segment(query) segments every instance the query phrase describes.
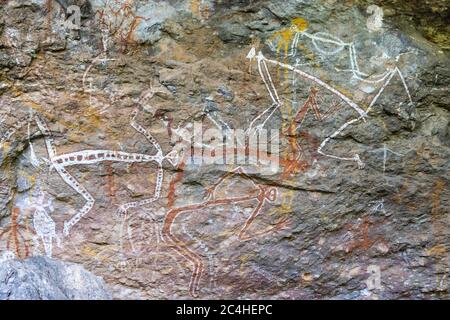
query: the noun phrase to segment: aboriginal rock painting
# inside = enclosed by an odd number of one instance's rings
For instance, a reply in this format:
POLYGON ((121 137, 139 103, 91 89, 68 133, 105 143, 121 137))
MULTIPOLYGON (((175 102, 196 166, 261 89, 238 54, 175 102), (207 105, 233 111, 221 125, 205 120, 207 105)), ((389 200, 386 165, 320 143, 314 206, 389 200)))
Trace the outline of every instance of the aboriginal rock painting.
MULTIPOLYGON (((306 32, 306 22, 300 18, 293 20, 292 28, 282 32, 278 43, 286 48, 284 56, 296 56, 299 39, 303 37, 312 41, 314 48, 321 54, 327 56, 337 54, 348 49, 349 63, 349 70, 344 70, 351 72, 353 78, 364 83, 379 84, 373 88, 373 94, 363 103, 368 106, 364 109, 344 93, 302 69, 298 59, 293 65, 266 58, 260 50, 257 54, 256 49, 252 48, 246 57, 252 61, 256 59, 259 73, 273 102, 272 106, 265 111, 271 115, 285 104, 297 104, 295 100, 282 101, 269 70, 269 66, 292 73, 293 86, 300 81, 310 87, 310 93, 303 105, 296 113, 288 128, 288 135, 292 135, 297 127, 301 127, 304 117, 310 108, 316 120, 321 122, 344 106, 353 110, 355 114, 338 126, 334 132, 328 133, 317 148, 317 152, 324 156, 340 160, 355 161, 361 169, 365 166, 357 153, 352 156, 339 156, 325 150, 327 145, 344 131, 350 129, 352 125, 362 122, 371 121, 367 118, 385 89, 396 75, 403 84, 408 105, 412 105, 412 99, 408 87, 400 70, 394 65, 379 75, 369 77, 359 69, 354 43, 344 43, 339 39, 327 33, 320 33, 313 35, 306 32), (319 109, 317 98, 321 93, 329 99, 323 98, 321 103, 323 110, 319 109), (289 46, 292 51, 288 54, 288 50, 289 46), (294 29, 296 31, 294 37, 292 34, 294 29), (302 27, 297 27, 301 21, 302 27)), ((296 142, 291 140, 291 152, 295 154, 296 142)), ((295 87, 293 94, 295 99, 295 87)), ((399 59, 398 55, 395 60, 399 59)))
POLYGON ((18 258, 27 258, 30 254, 30 243, 31 239, 30 235, 33 235, 34 231, 26 225, 22 224, 18 221, 20 213, 20 210, 17 208, 13 208, 11 215, 11 221, 8 227, 4 228, 0 234, 0 239, 4 245, 4 250, 11 252, 18 258))
MULTIPOLYGON (((392 31, 379 6, 370 5, 354 21, 355 31, 345 23, 321 24, 305 9, 278 20, 274 4, 258 12, 258 1, 237 1, 233 4, 209 0, 169 1, 99 0, 79 2, 80 8, 69 11, 65 1, 44 1, 39 18, 42 23, 41 46, 31 47, 35 37, 14 26, 0 26, 0 49, 7 48, 9 69, 18 70, 17 78, 0 83, 0 260, 43 255, 82 263, 105 278, 118 298, 155 298, 318 297, 329 289, 331 297, 364 299, 402 296, 406 290, 419 291, 412 280, 421 267, 434 271, 427 289, 442 298, 448 294, 448 179, 442 171, 439 180, 424 176, 439 167, 446 152, 431 148, 442 135, 431 135, 430 146, 415 137, 419 63, 422 53, 404 36, 392 31), (240 12, 231 21, 216 27, 224 8, 240 12), (411 220, 429 223, 426 231, 415 239, 411 220), (413 254, 408 251, 413 244, 421 250, 413 254), (79 18, 66 22, 71 14, 80 14, 79 18), (245 15, 251 15, 253 21, 241 22, 245 15), (354 297, 347 287, 357 288, 354 297)), ((434 132, 424 124, 420 129, 434 132)))
MULTIPOLYGON (((277 192, 275 188, 270 188, 259 185, 255 185, 247 190, 250 194, 242 194, 240 191, 236 196, 220 190, 230 177, 237 175, 246 179, 252 179, 245 174, 241 168, 237 168, 230 173, 223 176, 214 185, 207 188, 204 201, 200 203, 172 209, 167 214, 165 218, 162 234, 167 243, 177 252, 193 264, 194 268, 189 287, 190 292, 194 297, 198 289, 200 280, 205 267, 201 256, 192 249, 191 249, 178 237, 175 234, 174 228, 177 224, 177 219, 182 221, 184 215, 190 215, 198 221, 205 218, 196 216, 206 209, 206 212, 210 213, 215 206, 220 209, 218 221, 226 227, 227 223, 226 210, 223 212, 227 205, 232 205, 249 202, 255 202, 254 207, 251 212, 235 235, 237 239, 243 241, 251 239, 252 235, 248 233, 253 220, 259 215, 261 210, 266 202, 272 202, 276 200, 277 192)), ((207 246, 200 249, 208 251, 211 249, 207 246)), ((220 243, 223 245, 226 239, 221 239, 220 243)), ((230 217, 234 223, 237 217, 230 217)), ((262 234, 272 231, 267 230, 259 233, 262 234)), ((219 236, 226 237, 222 232, 219 236)), ((206 220, 210 218, 209 214, 206 220)), ((182 233, 186 230, 182 229, 182 233)), ((204 231, 208 234, 207 230, 204 231)))

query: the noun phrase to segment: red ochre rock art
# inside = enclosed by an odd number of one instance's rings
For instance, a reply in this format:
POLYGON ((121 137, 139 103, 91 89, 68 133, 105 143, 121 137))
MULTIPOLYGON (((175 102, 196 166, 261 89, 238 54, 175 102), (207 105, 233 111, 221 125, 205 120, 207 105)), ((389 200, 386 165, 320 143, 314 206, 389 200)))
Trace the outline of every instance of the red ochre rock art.
POLYGON ((403 298, 426 299, 448 298, 448 158, 448 38, 438 30, 445 30, 444 5, 418 2, 374 5, 368 1, 359 1, 350 7, 347 1, 309 1, 262 1, 48 0, 44 1, 0 1, 0 259, 23 258, 40 254, 77 262, 106 279, 116 298, 187 298, 392 299, 403 298), (80 26, 73 30, 68 22, 67 4, 80 6, 80 26), (199 144, 193 131, 197 122, 203 125, 199 144), (415 34, 401 23, 392 24, 393 20, 415 24, 415 34), (212 129, 221 133, 224 139, 207 136, 212 129), (276 158, 276 171, 265 169, 276 158), (254 138, 261 144, 249 146, 244 143, 254 138), (237 144, 222 150, 230 138, 237 144), (215 163, 221 156, 229 162, 215 163))

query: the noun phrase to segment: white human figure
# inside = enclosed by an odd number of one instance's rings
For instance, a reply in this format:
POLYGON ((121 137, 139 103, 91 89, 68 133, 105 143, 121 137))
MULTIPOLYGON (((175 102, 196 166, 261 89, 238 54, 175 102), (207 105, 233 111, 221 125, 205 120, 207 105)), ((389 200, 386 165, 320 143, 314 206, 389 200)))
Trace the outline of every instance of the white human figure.
POLYGON ((53 239, 56 239, 59 246, 59 239, 56 233, 56 222, 52 219, 48 213, 48 211, 53 211, 53 207, 50 200, 45 201, 45 193, 40 192, 38 197, 36 201, 33 205, 35 209, 33 216, 33 227, 35 231, 37 236, 41 239, 44 247, 45 253, 48 257, 52 256, 53 243, 53 239))
POLYGON ((53 238, 56 238, 56 225, 54 221, 47 213, 44 209, 40 208, 34 212, 33 221, 33 225, 36 233, 41 239, 44 246, 45 252, 48 257, 52 257, 52 250, 53 238))

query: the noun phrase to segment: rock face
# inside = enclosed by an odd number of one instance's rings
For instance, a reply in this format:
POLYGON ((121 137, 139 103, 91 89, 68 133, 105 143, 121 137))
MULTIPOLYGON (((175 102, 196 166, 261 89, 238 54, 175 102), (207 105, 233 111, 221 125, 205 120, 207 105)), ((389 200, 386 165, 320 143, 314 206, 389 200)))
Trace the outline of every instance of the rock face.
POLYGON ((67 263, 43 257, 33 257, 25 260, 7 260, 0 263, 0 300, 100 300, 111 299, 111 295, 102 279, 85 270, 82 266, 71 263, 67 263))
POLYGON ((2 0, 0 12, 0 254, 21 259, 39 254, 78 263, 106 280, 115 298, 156 299, 172 298, 377 299, 448 299, 450 228, 449 201, 450 130, 448 1, 289 0, 279 1, 257 0, 2 0))

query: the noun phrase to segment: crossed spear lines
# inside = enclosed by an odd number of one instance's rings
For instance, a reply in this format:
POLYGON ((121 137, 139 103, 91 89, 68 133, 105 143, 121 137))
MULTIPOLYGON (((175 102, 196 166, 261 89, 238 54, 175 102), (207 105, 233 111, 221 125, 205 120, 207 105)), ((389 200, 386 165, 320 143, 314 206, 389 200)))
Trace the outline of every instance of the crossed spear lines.
MULTIPOLYGON (((164 156, 161 147, 155 138, 144 128, 135 121, 138 113, 138 108, 131 115, 130 122, 131 126, 145 137, 153 146, 156 150, 156 154, 152 155, 111 150, 85 150, 58 155, 54 143, 51 132, 44 120, 38 115, 30 116, 29 121, 34 120, 38 127, 44 138, 47 151, 49 157, 48 161, 51 167, 55 169, 64 182, 83 197, 86 201, 83 207, 74 215, 68 220, 64 222, 63 235, 68 236, 71 230, 84 216, 88 214, 95 204, 95 200, 85 187, 74 178, 65 168, 77 165, 87 165, 99 163, 107 161, 114 162, 137 163, 142 163, 153 162, 157 164, 157 174, 154 192, 152 198, 127 203, 120 206, 118 210, 119 214, 123 215, 131 208, 141 207, 157 201, 160 197, 164 174, 162 163, 166 159, 171 165, 175 166, 178 158, 176 151, 172 151, 164 156)), ((19 125, 15 125, 11 130, 4 135, 2 142, 11 136, 13 132, 18 130, 19 125)), ((149 98, 148 95, 143 98, 149 98)), ((150 94, 150 97, 154 94, 150 94)))
POLYGON ((333 139, 343 132, 348 127, 360 121, 366 122, 366 119, 377 101, 395 75, 398 75, 401 80, 408 97, 410 106, 413 104, 412 99, 404 78, 399 68, 395 67, 390 70, 383 79, 385 81, 373 98, 369 104, 368 108, 364 110, 344 94, 338 90, 319 79, 291 65, 279 62, 275 60, 267 59, 260 50, 256 55, 256 50, 253 46, 246 57, 252 62, 256 57, 258 69, 260 75, 273 102, 273 104, 252 121, 252 125, 260 117, 265 114, 269 113, 263 123, 256 127, 262 128, 265 124, 272 116, 283 104, 273 83, 267 64, 271 64, 283 68, 311 81, 328 91, 343 101, 344 104, 355 110, 360 115, 346 122, 330 135, 325 138, 318 147, 317 152, 322 155, 334 159, 348 161, 355 161, 360 169, 364 169, 364 164, 357 153, 352 157, 342 157, 323 152, 324 147, 333 139))

